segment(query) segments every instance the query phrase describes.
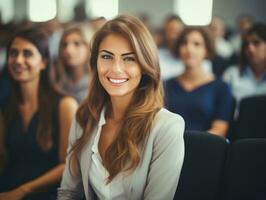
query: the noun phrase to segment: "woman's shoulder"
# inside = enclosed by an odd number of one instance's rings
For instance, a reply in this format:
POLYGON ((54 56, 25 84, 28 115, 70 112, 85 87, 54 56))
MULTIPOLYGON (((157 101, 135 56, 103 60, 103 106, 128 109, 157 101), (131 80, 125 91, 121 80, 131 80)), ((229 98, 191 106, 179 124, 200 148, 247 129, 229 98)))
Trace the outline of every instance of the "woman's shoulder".
POLYGON ((58 103, 59 111, 59 122, 63 124, 61 125, 68 125, 65 123, 71 123, 71 122, 75 116, 78 106, 78 104, 76 100, 72 97, 68 96, 63 96, 65 97, 61 97, 58 103))
POLYGON ((62 96, 58 97, 58 99, 59 107, 64 110, 71 110, 75 109, 76 110, 78 106, 78 103, 77 102, 73 97, 69 96, 62 96))
POLYGON ((164 121, 165 120, 183 120, 183 117, 182 119, 181 115, 174 113, 165 108, 161 108, 157 113, 156 116, 156 120, 164 121))
POLYGON ((176 131, 185 129, 184 128, 185 124, 183 117, 181 115, 174 113, 170 111, 165 108, 161 108, 156 115, 154 122, 154 130, 161 130, 158 132, 162 132, 175 129, 176 131))
POLYGON ((158 148, 165 148, 174 141, 179 141, 183 140, 185 125, 184 119, 179 115, 171 112, 164 108, 161 108, 158 112, 155 117, 154 123, 149 136, 147 145, 151 147, 155 145, 158 148))

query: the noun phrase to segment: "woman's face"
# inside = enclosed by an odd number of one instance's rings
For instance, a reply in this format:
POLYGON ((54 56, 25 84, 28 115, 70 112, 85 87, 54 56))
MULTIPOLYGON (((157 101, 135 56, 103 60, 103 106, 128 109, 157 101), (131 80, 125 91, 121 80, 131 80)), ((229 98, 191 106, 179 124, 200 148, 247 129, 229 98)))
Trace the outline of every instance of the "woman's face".
POLYGON ((138 86, 141 80, 142 74, 141 66, 138 61, 135 53, 131 45, 127 39, 122 36, 118 34, 110 34, 104 38, 100 44, 99 49, 97 61, 97 67, 98 75, 100 82, 103 87, 111 97, 127 97, 131 98, 138 86))
POLYGON ((193 31, 189 33, 188 33, 185 40, 181 45, 179 48, 179 54, 181 59, 184 63, 186 67, 196 67, 201 66, 203 61, 205 58, 207 54, 207 52, 203 36, 197 31, 193 31))
POLYGON ((247 36, 245 40, 245 54, 246 54, 250 64, 252 65, 256 65, 262 63, 266 64, 266 44, 258 35, 254 34, 247 36))
POLYGON ((61 53, 63 61, 68 67, 72 68, 79 67, 83 67, 85 64, 89 59, 89 53, 90 53, 88 45, 83 41, 80 35, 76 32, 72 32, 64 37, 61 48, 61 53))
POLYGON ((42 58, 41 54, 40 53, 34 44, 27 40, 23 38, 18 37, 13 40, 8 53, 8 69, 10 74, 14 80, 21 82, 27 82, 35 80, 39 80, 39 78, 41 70, 45 69, 46 63, 42 58))

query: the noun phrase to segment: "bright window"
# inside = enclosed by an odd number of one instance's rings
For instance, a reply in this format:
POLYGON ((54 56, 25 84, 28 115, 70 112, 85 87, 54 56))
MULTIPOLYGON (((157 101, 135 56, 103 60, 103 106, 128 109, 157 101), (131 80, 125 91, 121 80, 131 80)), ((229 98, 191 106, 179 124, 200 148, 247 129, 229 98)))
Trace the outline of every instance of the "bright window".
POLYGON ((119 1, 117 0, 87 0, 86 3, 86 11, 89 17, 105 17, 106 19, 110 19, 114 17, 118 14, 119 5, 119 1))
POLYGON ((212 14, 213 0, 175 0, 175 4, 174 7, 175 11, 181 18, 186 25, 207 25, 211 22, 212 14))
POLYGON ((29 0, 29 18, 31 21, 38 22, 42 22, 50 20, 56 17, 57 11, 57 9, 56 0, 29 0))

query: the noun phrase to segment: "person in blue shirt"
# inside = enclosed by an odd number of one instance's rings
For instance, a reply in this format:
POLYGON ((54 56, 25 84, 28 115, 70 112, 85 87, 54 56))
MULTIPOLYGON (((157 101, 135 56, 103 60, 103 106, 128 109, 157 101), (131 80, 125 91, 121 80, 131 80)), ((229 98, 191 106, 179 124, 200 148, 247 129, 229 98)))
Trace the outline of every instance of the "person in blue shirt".
POLYGON ((215 78, 213 74, 203 69, 203 63, 204 59, 211 59, 214 54, 214 48, 212 39, 207 32, 203 28, 195 27, 187 27, 181 34, 175 45, 174 50, 177 56, 181 59, 185 66, 185 71, 180 75, 165 82, 165 92, 166 94, 165 99, 166 107, 171 111, 179 114, 184 117, 186 124, 186 129, 190 130, 207 131, 214 134, 225 136, 227 132, 232 113, 233 99, 229 86, 221 80, 215 78))

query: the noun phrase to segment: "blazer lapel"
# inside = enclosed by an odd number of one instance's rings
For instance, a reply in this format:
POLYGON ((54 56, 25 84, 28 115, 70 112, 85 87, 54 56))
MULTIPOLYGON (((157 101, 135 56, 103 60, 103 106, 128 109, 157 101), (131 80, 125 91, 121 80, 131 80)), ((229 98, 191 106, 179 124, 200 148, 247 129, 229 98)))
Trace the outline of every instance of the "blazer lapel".
POLYGON ((80 161, 81 172, 82 176, 82 180, 85 194, 86 198, 87 199, 91 199, 92 191, 88 191, 91 190, 91 189, 89 185, 89 171, 91 163, 92 153, 92 148, 91 150, 96 133, 96 131, 94 131, 94 132, 81 154, 80 161))

